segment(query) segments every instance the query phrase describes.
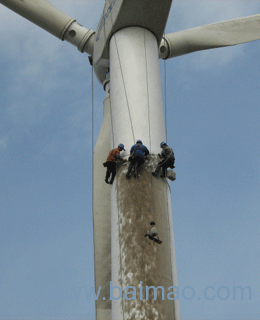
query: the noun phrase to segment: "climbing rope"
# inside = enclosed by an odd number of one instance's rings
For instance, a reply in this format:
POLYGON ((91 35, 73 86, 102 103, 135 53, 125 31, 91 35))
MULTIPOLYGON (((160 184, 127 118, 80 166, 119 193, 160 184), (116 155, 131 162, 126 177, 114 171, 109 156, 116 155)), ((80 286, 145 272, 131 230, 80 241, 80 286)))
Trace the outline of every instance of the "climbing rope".
POLYGON ((111 105, 111 101, 110 92, 109 94, 109 100, 110 116, 111 127, 112 143, 112 148, 116 147, 115 146, 114 135, 113 120, 113 115, 111 105))
MULTIPOLYGON (((164 106, 165 122, 165 126, 166 142, 167 140, 167 75, 166 60, 164 60, 164 106)), ((169 213, 169 205, 168 192, 168 188, 170 191, 170 186, 167 180, 165 182, 165 190, 167 214, 167 222, 168 228, 170 228, 169 213)), ((173 270, 172 253, 171 251, 170 258, 170 262, 172 270, 173 270)), ((168 236, 168 243, 170 246, 171 242, 171 238, 169 232, 167 232, 168 236)), ((171 271, 171 278, 173 284, 173 276, 171 271)))
POLYGON ((148 73, 148 63, 147 58, 146 41, 146 29, 144 29, 144 42, 145 58, 146 74, 146 81, 147 87, 146 85, 147 93, 147 105, 148 115, 149 131, 150 151, 151 149, 151 137, 150 120, 150 108, 149 91, 149 87, 148 80, 149 82, 148 73))
MULTIPOLYGON (((123 85, 124 89, 125 96, 127 104, 127 108, 130 122, 133 138, 133 142, 135 143, 135 135, 134 133, 132 119, 130 110, 129 101, 128 99, 126 87, 125 80, 122 67, 119 51, 116 38, 117 36, 118 35, 114 34, 113 38, 115 42, 117 54, 120 68, 121 72, 123 85)), ((111 18, 112 20, 112 17, 111 18)))
POLYGON ((166 142, 167 140, 167 75, 166 64, 166 60, 164 60, 164 90, 165 98, 164 96, 165 105, 164 110, 165 108, 165 126, 166 142))
MULTIPOLYGON (((94 209, 94 79, 93 64, 91 67, 92 71, 91 76, 91 87, 92 92, 91 97, 92 97, 91 108, 92 108, 91 115, 92 124, 91 125, 91 135, 92 133, 91 141, 92 159, 92 180, 92 213, 94 209)), ((93 217, 93 231, 94 229, 94 215, 93 217)))
MULTIPOLYGON (((93 252, 95 252, 95 236, 94 229, 95 231, 94 216, 94 77, 93 62, 91 66, 92 67, 91 82, 91 88, 92 92, 91 97, 92 97, 91 106, 92 110, 91 113, 92 113, 91 117, 92 121, 91 128, 92 136, 91 140, 92 160, 92 204, 92 214, 93 234, 93 252)), ((94 268, 94 282, 96 288, 96 273, 94 268)), ((91 57, 89 59, 91 62, 91 57)))
MULTIPOLYGON (((92 116, 91 114, 92 124, 91 128, 92 134, 91 146, 92 148, 92 194, 94 194, 94 182, 93 184, 94 178, 94 77, 93 64, 92 66, 92 76, 91 80, 92 92, 92 116)), ((92 203, 93 201, 93 196, 92 198, 92 203)), ((93 203, 92 206, 93 208, 93 203)))
MULTIPOLYGON (((146 42, 146 38, 145 33, 146 35, 146 31, 144 28, 144 39, 145 57, 146 74, 147 92, 147 104, 148 114, 149 132, 150 150, 151 150, 152 143, 151 142, 151 137, 150 120, 150 108, 149 91, 149 87, 148 80, 149 82, 148 71, 148 62, 147 57, 146 42)), ((154 217, 153 208, 151 205, 151 213, 152 219, 154 222, 154 217)), ((152 182, 153 180, 152 178, 152 174, 150 178, 151 182, 151 188, 153 184, 152 182)), ((150 193, 150 197, 151 201, 150 201, 152 204, 152 196, 150 193)))

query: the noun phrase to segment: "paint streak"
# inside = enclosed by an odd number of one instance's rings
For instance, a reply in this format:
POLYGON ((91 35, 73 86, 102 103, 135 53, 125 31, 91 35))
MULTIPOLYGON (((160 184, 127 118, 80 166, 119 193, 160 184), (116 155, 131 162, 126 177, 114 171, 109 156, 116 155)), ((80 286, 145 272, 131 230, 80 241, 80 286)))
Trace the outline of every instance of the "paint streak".
MULTIPOLYGON (((124 320, 170 320, 174 319, 174 305, 172 301, 166 299, 162 301, 162 289, 157 289, 157 298, 154 300, 154 290, 150 289, 146 297, 146 287, 155 286, 163 286, 165 291, 165 296, 167 296, 167 288, 173 285, 172 276, 171 253, 171 245, 169 242, 170 229, 168 216, 167 189, 166 180, 159 178, 155 178, 151 175, 151 171, 155 168, 157 161, 157 156, 150 156, 148 161, 143 165, 140 178, 127 180, 125 176, 127 169, 124 167, 118 170, 117 177, 117 194, 119 214, 118 230, 120 242, 120 258, 121 267, 119 271, 120 287, 124 288, 128 286, 132 286, 136 288, 136 300, 131 300, 121 299, 121 305, 124 316, 124 320), (160 238, 164 243, 160 245, 148 240, 144 236, 150 228, 150 221, 155 221, 158 228, 160 238), (143 289, 143 296, 140 300, 140 285, 143 289)), ((134 294, 130 294, 126 297, 132 298, 134 294)), ((133 292, 133 288, 129 291, 133 292)))

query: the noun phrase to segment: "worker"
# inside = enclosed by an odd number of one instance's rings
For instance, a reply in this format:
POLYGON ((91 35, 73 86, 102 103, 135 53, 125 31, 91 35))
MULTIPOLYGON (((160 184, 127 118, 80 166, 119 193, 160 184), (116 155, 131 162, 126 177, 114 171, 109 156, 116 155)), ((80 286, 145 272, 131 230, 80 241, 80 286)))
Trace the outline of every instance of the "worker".
POLYGON ((117 161, 121 161, 126 162, 127 160, 122 158, 120 155, 120 153, 123 149, 125 152, 124 145, 121 143, 120 143, 117 148, 114 149, 110 151, 106 161, 107 162, 103 163, 104 167, 107 167, 105 182, 108 184, 113 184, 114 179, 116 174, 117 161), (111 178, 110 181, 108 181, 108 180, 111 174, 111 178))
POLYGON ((151 238, 159 239, 158 236, 158 231, 156 226, 155 228, 155 222, 152 221, 150 224, 151 225, 151 229, 147 232, 148 236, 153 237, 151 238))
POLYGON ((161 141, 160 146, 162 149, 161 154, 158 154, 158 156, 162 159, 158 164, 156 170, 153 172, 151 173, 155 176, 157 176, 159 173, 161 168, 162 168, 162 172, 161 177, 164 178, 166 177, 167 168, 169 167, 173 169, 174 167, 175 169, 174 162, 175 164, 175 159, 173 150, 164 142, 162 142, 161 141))
POLYGON ((139 176, 140 168, 140 166, 145 162, 144 157, 148 155, 149 153, 149 151, 145 145, 143 145, 141 140, 137 140, 135 145, 132 146, 130 152, 130 156, 128 160, 130 161, 127 174, 126 173, 126 178, 129 179, 130 177, 131 172, 134 166, 135 166, 136 170, 134 174, 134 176, 135 178, 139 176))
POLYGON ((148 237, 149 239, 154 241, 158 243, 159 244, 163 243, 162 242, 159 238, 158 234, 158 230, 156 226, 155 228, 155 222, 153 221, 149 224, 151 225, 151 229, 145 234, 145 237, 148 237))

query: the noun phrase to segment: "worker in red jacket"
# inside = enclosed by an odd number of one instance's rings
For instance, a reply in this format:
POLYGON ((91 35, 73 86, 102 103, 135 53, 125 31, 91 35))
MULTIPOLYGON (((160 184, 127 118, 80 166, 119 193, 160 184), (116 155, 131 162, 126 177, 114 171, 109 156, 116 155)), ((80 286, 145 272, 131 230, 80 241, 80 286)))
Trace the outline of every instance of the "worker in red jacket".
POLYGON ((121 143, 120 143, 117 148, 114 149, 110 151, 108 157, 107 156, 107 160, 103 165, 108 168, 107 169, 105 180, 106 183, 109 184, 113 184, 114 179, 116 174, 116 167, 118 159, 120 161, 126 162, 127 160, 122 158, 120 155, 120 153, 123 149, 125 152, 124 145, 121 143), (108 180, 110 176, 111 174, 111 178, 110 181, 108 180))

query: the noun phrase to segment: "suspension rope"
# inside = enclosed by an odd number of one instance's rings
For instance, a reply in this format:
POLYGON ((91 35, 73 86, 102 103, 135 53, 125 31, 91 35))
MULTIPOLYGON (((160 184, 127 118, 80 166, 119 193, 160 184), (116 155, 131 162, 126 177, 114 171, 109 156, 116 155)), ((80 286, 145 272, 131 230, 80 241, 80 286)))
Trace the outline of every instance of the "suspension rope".
POLYGON ((166 60, 164 60, 164 89, 165 93, 164 91, 165 97, 164 96, 165 103, 165 126, 166 142, 167 140, 167 73, 166 64, 166 60))
POLYGON ((112 148, 116 147, 115 146, 114 135, 113 120, 113 115, 111 105, 111 101, 110 92, 109 94, 109 100, 110 116, 111 127, 112 143, 112 148))
MULTIPOLYGON (((92 113, 91 117, 92 121, 91 129, 92 135, 91 141, 92 157, 92 213, 94 209, 94 81, 93 68, 93 64, 92 66, 92 74, 91 78, 92 94, 92 113)), ((93 217, 93 231, 94 229, 94 215, 93 217)))
MULTIPOLYGON (((95 255, 95 234, 94 229, 95 231, 94 214, 94 73, 93 64, 92 64, 91 83, 91 88, 92 92, 91 97, 92 97, 91 108, 92 109, 91 114, 92 123, 91 126, 91 132, 92 136, 91 140, 92 160, 92 214, 93 234, 93 247, 94 257, 95 255)), ((94 267, 94 283, 96 289, 96 271, 94 267)), ((97 317, 97 308, 95 308, 96 315, 97 317)))
POLYGON ((92 194, 93 194, 94 187, 93 189, 94 184, 93 181, 94 181, 93 177, 94 179, 94 79, 93 64, 92 67, 92 76, 91 80, 92 90, 92 117, 91 115, 92 123, 91 129, 92 131, 92 139, 91 143, 92 149, 92 194))
MULTIPOLYGON (((113 123, 113 115, 111 105, 111 99, 110 92, 109 93, 109 100, 110 116, 111 127, 112 143, 112 149, 115 148, 114 132, 113 123)), ((105 39, 107 38, 106 26, 106 22, 104 25, 104 29, 105 39)), ((109 50, 107 46, 107 51, 106 53, 108 57, 109 55, 109 50)), ((102 16, 104 16, 105 5, 103 8, 102 16)), ((110 15, 112 24, 113 25, 112 15, 110 15)), ((109 83, 110 81, 110 70, 109 72, 109 83)), ((110 89, 108 90, 110 91, 110 89)))
MULTIPOLYGON (((167 75, 166 60, 164 60, 164 98, 165 108, 164 106, 165 112, 165 127, 166 143, 167 141, 167 75)), ((167 215, 167 220, 168 228, 170 228, 169 213, 169 205, 168 192, 171 192, 167 190, 169 189, 170 191, 170 186, 166 177, 165 186, 166 205, 167 215)), ((169 233, 170 232, 167 232, 168 236, 168 243, 170 247, 171 245, 171 237, 169 233)), ((172 253, 171 251, 170 258, 170 262, 172 270, 173 270, 172 253)), ((173 281, 173 276, 171 271, 171 277, 172 283, 174 286, 173 281)))
POLYGON ((150 148, 151 151, 151 136, 150 119, 150 108, 149 91, 149 87, 148 80, 149 82, 148 75, 148 62, 147 58, 146 41, 146 29, 144 29, 144 42, 145 58, 146 74, 146 78, 147 100, 147 104, 148 116, 149 132, 150 148))
MULTIPOLYGON (((164 91, 165 111, 165 125, 166 143, 167 141, 167 72, 166 61, 164 58, 164 91)), ((170 192, 170 187, 169 183, 166 177, 165 186, 166 205, 167 211, 167 221, 168 227, 169 229, 171 228, 170 223, 169 214, 169 202, 168 195, 170 192)), ((171 231, 172 230, 168 230, 167 235, 168 233, 168 243, 171 249, 171 231)), ((172 251, 170 253, 170 259, 171 269, 173 270, 172 251)), ((173 280, 173 275, 171 271, 171 280, 173 285, 174 285, 173 280)))
POLYGON ((121 61, 119 53, 119 51, 116 38, 117 36, 115 33, 113 37, 114 38, 117 52, 118 59, 121 72, 123 84, 127 106, 129 117, 131 127, 133 138, 134 144, 135 142, 135 135, 134 133, 132 119, 130 109, 129 102, 127 94, 126 86, 123 71, 121 61))
MULTIPOLYGON (((164 100, 165 108, 164 106, 165 114, 165 125, 166 143, 167 141, 167 73, 166 60, 164 60, 164 100)), ((169 189, 170 191, 170 186, 166 177, 165 186, 166 204, 167 216, 167 220, 169 228, 170 228, 169 213, 169 205, 168 192, 171 192, 167 190, 169 189)), ((171 268, 173 269, 172 257, 172 253, 171 251, 170 258, 171 268)), ((171 243, 171 238, 168 231, 168 239, 169 246, 171 243)), ((172 282, 173 284, 173 276, 171 271, 171 276, 172 282)))
MULTIPOLYGON (((149 82, 148 73, 148 61, 147 57, 146 42, 146 29, 144 29, 144 42, 145 56, 146 74, 147 92, 147 103, 148 115, 149 131, 150 149, 151 150, 152 145, 151 140, 151 136, 150 119, 150 108, 149 91, 149 87, 148 80, 149 82)), ((151 211, 152 219, 154 220, 153 206, 152 208, 151 206, 151 211)), ((152 174, 150 178, 151 184, 151 188, 153 184, 152 174)), ((151 198, 150 203, 152 202, 152 196, 151 195, 150 200, 151 198)))

